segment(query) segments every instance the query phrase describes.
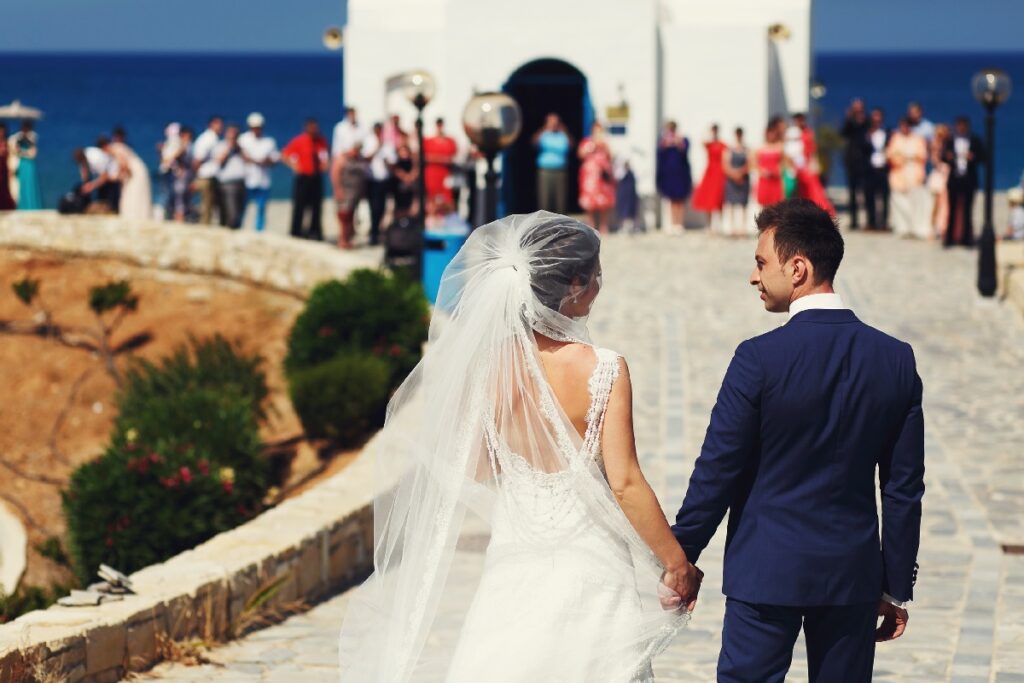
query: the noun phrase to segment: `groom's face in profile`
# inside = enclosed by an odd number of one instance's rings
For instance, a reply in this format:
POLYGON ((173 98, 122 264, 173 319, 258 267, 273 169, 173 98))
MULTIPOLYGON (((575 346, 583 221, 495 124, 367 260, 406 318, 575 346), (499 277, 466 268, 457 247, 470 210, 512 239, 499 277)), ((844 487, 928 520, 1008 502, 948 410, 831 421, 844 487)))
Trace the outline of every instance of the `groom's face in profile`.
POLYGON ((755 266, 750 277, 750 284, 758 289, 767 312, 788 312, 794 289, 793 273, 788 264, 781 263, 775 248, 774 229, 767 229, 760 233, 755 254, 755 266))

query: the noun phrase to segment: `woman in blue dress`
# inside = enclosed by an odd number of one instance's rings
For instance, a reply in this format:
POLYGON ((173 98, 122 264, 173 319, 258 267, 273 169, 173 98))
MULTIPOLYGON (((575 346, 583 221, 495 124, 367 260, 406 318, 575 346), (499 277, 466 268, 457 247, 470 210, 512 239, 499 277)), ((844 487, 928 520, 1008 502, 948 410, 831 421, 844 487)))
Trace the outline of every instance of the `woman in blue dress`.
POLYGON ((37 162, 36 158, 38 153, 37 137, 30 120, 23 120, 20 131, 12 136, 9 141, 9 150, 11 155, 17 158, 17 165, 16 178, 18 187, 17 210, 38 210, 42 208, 42 198, 38 179, 37 162))
POLYGON ((673 229, 681 230, 684 223, 685 203, 692 191, 692 177, 688 158, 689 142, 687 138, 678 134, 676 123, 670 120, 665 125, 665 130, 658 143, 656 171, 656 183, 659 194, 669 201, 671 210, 671 225, 673 229))

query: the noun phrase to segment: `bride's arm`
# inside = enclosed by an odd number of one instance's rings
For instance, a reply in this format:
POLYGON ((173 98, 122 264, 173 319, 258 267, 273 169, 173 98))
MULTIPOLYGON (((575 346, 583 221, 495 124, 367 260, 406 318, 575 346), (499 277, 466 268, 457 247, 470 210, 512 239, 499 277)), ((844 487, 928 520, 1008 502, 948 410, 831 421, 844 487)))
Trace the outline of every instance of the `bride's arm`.
POLYGON ((608 482, 621 508, 644 542, 649 546, 666 570, 666 584, 675 591, 689 604, 695 599, 699 588, 701 573, 688 560, 678 541, 673 534, 653 490, 647 481, 639 465, 634 436, 631 381, 625 360, 620 359, 619 377, 612 387, 604 423, 602 449, 608 482))

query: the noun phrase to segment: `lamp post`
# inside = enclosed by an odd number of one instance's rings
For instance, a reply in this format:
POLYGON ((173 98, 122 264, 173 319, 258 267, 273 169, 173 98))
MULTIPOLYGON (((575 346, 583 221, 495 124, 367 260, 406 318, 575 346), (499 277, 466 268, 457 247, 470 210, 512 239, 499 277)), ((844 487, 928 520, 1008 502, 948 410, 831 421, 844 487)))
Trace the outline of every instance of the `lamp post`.
POLYGON ((984 297, 993 297, 997 288, 997 281, 995 247, 995 233, 993 219, 993 199, 995 164, 995 144, 994 140, 995 114, 996 108, 1008 99, 1011 93, 1011 81, 1006 73, 998 69, 986 69, 977 73, 972 80, 972 90, 974 97, 986 108, 986 147, 987 151, 985 193, 984 220, 979 246, 978 291, 984 297))
POLYGON ((429 72, 421 69, 417 69, 389 78, 387 82, 387 92, 398 91, 417 109, 417 117, 415 127, 417 135, 419 172, 417 185, 418 203, 418 219, 421 230, 425 226, 426 206, 425 167, 423 124, 423 111, 427 104, 433 99, 436 89, 435 80, 429 72))
POLYGON ((520 107, 514 99, 505 93, 497 92, 477 93, 467 104, 463 113, 463 124, 466 134, 485 156, 487 167, 485 178, 485 198, 484 217, 478 224, 488 223, 497 219, 497 175, 494 169, 494 162, 498 153, 516 140, 521 130, 522 118, 520 107))
POLYGON ((415 218, 396 223, 388 229, 385 239, 385 262, 394 267, 400 265, 409 269, 411 275, 416 279, 421 278, 422 270, 426 206, 425 165, 423 126, 423 110, 435 95, 435 82, 433 76, 425 70, 419 69, 393 75, 387 79, 385 87, 387 94, 398 93, 417 109, 416 129, 418 146, 418 157, 419 171, 417 185, 418 210, 415 218))

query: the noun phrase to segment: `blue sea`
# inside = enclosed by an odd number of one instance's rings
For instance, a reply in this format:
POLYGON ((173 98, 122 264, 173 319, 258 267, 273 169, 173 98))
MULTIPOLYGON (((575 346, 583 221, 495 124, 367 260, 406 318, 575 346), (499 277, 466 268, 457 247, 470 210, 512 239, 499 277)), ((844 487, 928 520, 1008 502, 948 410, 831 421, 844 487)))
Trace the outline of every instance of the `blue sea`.
MULTIPOLYGON (((165 124, 176 120, 201 132, 212 113, 242 124, 249 112, 260 111, 266 119, 266 132, 282 146, 301 131, 305 117, 316 117, 327 134, 342 114, 342 61, 337 52, 319 55, 75 54, 0 54, 0 105, 15 99, 44 111, 44 119, 37 124, 40 142, 39 168, 45 207, 55 207, 59 197, 75 183, 77 171, 70 157, 74 149, 92 144, 99 134, 109 134, 114 125, 124 125, 129 143, 154 172, 158 164, 157 142, 162 141, 165 124)), ((288 197, 291 189, 291 172, 280 164, 273 169, 273 196, 288 197)))
MULTIPOLYGON (((162 139, 165 124, 176 120, 200 130, 214 112, 241 123, 250 111, 260 111, 267 119, 267 132, 282 145, 300 130, 305 117, 317 117, 326 132, 341 115, 343 98, 342 55, 335 53, 305 55, 181 54, 0 54, 0 104, 15 99, 42 109, 46 116, 37 126, 40 137, 40 170, 45 204, 52 207, 77 178, 71 155, 74 148, 87 145, 119 123, 127 129, 130 143, 153 170, 157 164, 156 143, 162 139)), ((815 75, 828 89, 819 103, 821 120, 839 126, 850 99, 862 96, 870 106, 883 106, 893 126, 909 100, 919 100, 932 121, 948 121, 960 113, 970 115, 980 133, 983 127, 983 112, 970 93, 970 78, 978 69, 994 65, 1005 69, 1022 90, 998 111, 997 187, 1016 185, 1024 168, 1024 56, 1023 52, 991 54, 818 54, 815 59, 815 75)), ((280 198, 290 195, 290 172, 280 165, 273 172, 273 195, 280 198)), ((833 183, 842 183, 841 170, 830 178, 833 183)))
MULTIPOLYGON (((885 111, 887 125, 895 127, 910 101, 920 101, 927 117, 935 123, 950 122, 961 113, 970 117, 974 131, 984 138, 984 110, 971 95, 971 79, 976 72, 984 68, 997 67, 1007 72, 1018 91, 996 112, 996 187, 1004 189, 1019 183, 1024 169, 1024 52, 998 53, 914 54, 871 54, 819 53, 815 59, 815 77, 826 86, 826 94, 819 102, 819 121, 841 128, 846 109, 853 98, 862 97, 868 107, 880 107, 885 111)), ((837 155, 830 184, 844 183, 841 160, 837 155)))

